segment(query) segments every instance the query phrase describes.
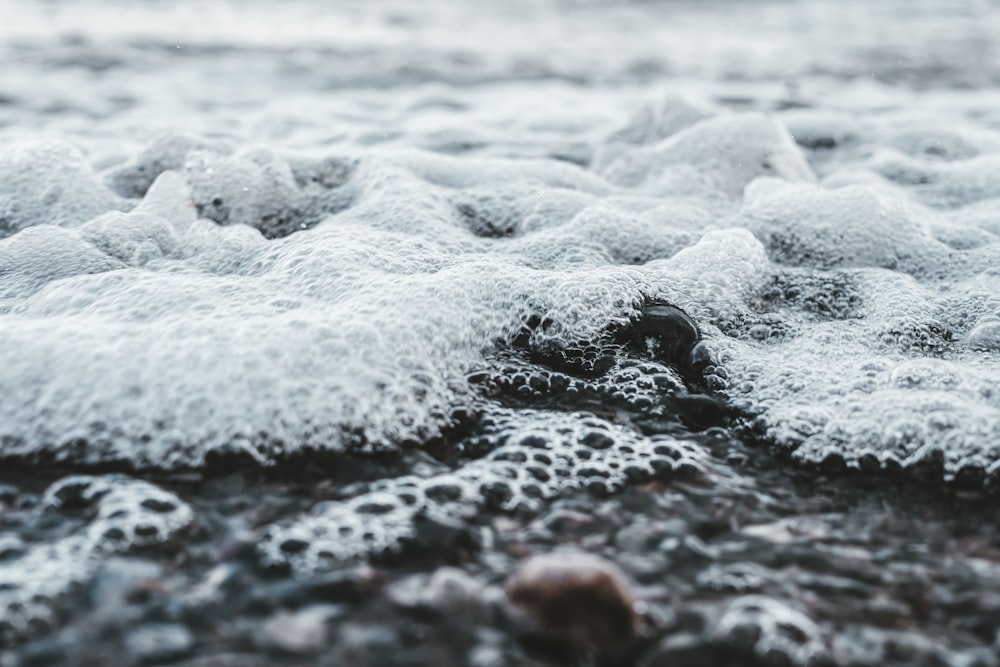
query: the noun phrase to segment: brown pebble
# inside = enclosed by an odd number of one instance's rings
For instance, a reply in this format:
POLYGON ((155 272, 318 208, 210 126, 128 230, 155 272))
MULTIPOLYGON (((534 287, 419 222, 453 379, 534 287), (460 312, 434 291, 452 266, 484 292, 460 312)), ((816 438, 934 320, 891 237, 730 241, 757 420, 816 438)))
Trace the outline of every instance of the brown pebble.
POLYGON ((633 606, 635 600, 626 577, 616 565, 600 557, 578 553, 555 553, 535 556, 524 561, 505 586, 505 594, 514 611, 518 613, 530 632, 599 649, 623 643, 635 637, 638 630, 638 621, 633 606))

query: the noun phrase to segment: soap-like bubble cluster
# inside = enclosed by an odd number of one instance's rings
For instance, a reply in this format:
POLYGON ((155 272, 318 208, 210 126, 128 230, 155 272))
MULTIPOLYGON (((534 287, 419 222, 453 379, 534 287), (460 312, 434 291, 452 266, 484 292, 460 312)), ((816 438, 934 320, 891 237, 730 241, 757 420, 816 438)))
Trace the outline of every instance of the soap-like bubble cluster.
POLYGON ((36 542, 27 535, 12 539, 0 563, 0 646, 43 633, 55 625, 63 599, 74 594, 76 586, 86 583, 103 562, 111 556, 176 545, 178 537, 193 523, 193 510, 177 496, 150 483, 118 475, 91 476, 75 475, 60 479, 47 489, 26 523, 41 526, 52 523, 53 514, 78 527, 68 534, 36 542))
POLYGON ((906 200, 895 190, 852 185, 831 191, 760 181, 748 193, 741 217, 764 243, 775 266, 775 281, 751 316, 724 331, 738 339, 767 344, 738 347, 733 340, 720 340, 731 381, 730 393, 741 406, 760 417, 756 425, 767 440, 789 450, 796 460, 828 466, 894 471, 905 467, 923 478, 942 478, 976 485, 996 475, 996 453, 992 445, 1000 429, 1000 413, 995 384, 996 358, 979 350, 989 347, 989 322, 995 310, 996 279, 984 262, 997 251, 994 243, 957 248, 934 238, 947 212, 930 210, 906 200))
POLYGON ((423 539, 417 522, 422 517, 459 525, 486 510, 513 512, 537 512, 548 501, 579 490, 604 495, 620 490, 625 484, 681 476, 696 476, 703 468, 706 455, 698 444, 664 435, 645 437, 590 414, 506 409, 484 417, 480 434, 459 445, 463 450, 485 453, 452 471, 423 478, 413 475, 376 481, 367 490, 347 500, 326 502, 316 506, 308 516, 266 528, 259 544, 262 560, 269 565, 285 565, 303 571, 326 568, 341 561, 369 555, 385 556, 423 539))
POLYGON ((727 604, 716 621, 714 631, 716 638, 749 651, 761 658, 767 664, 813 665, 830 664, 829 638, 807 615, 782 601, 762 595, 747 595, 736 599, 727 604))
POLYGON ((76 227, 101 214, 124 206, 123 200, 101 185, 94 170, 79 150, 67 144, 51 140, 35 140, 7 147, 0 155, 0 238, 8 237, 26 228, 45 223, 63 227, 76 227))
POLYGON ((685 389, 685 384, 675 368, 652 360, 640 360, 624 355, 618 346, 593 345, 586 347, 569 346, 549 355, 534 355, 534 363, 513 355, 499 357, 491 369, 474 373, 471 380, 484 395, 531 405, 541 403, 570 406, 591 400, 608 407, 619 406, 653 417, 663 417, 670 414, 664 399, 685 389), (562 373, 551 366, 562 368, 562 373))
MULTIPOLYGON (((6 279, 3 308, 9 315, 2 348, 5 359, 5 456, 32 459, 43 454, 53 459, 94 464, 116 461, 165 468, 201 465, 207 453, 239 453, 264 462, 308 448, 387 448, 404 441, 419 442, 440 433, 469 402, 464 376, 496 342, 511 338, 535 308, 557 323, 543 334, 554 341, 595 337, 612 322, 626 321, 641 296, 634 276, 617 270, 575 272, 525 267, 552 244, 527 243, 498 254, 466 228, 456 203, 465 170, 452 163, 419 162, 440 187, 392 161, 374 161, 360 170, 354 206, 318 227, 269 242, 244 222, 275 216, 237 194, 249 207, 235 219, 204 220, 198 179, 169 171, 162 173, 131 213, 105 213, 75 230, 39 223, 7 240, 1 249, 6 279), (55 320, 82 323, 72 344, 46 323, 55 320)), ((308 188, 337 189, 351 168, 335 161, 302 161, 295 166, 307 181, 300 189, 290 166, 272 154, 255 153, 296 197, 261 195, 263 201, 293 208, 308 200, 308 188)), ((193 169, 237 192, 251 184, 249 175, 224 165, 265 164, 227 157, 228 162, 193 169)), ((557 168, 526 175, 534 181, 589 187, 584 172, 557 168)), ((485 177, 510 165, 489 160, 481 165, 485 177)), ((310 215, 321 216, 329 201, 321 201, 310 215)))

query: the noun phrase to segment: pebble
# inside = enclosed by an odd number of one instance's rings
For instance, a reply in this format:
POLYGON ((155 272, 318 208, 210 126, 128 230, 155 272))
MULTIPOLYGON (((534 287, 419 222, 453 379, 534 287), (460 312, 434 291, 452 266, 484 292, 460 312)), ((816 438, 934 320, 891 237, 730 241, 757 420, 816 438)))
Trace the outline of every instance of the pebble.
POLYGON ((631 345, 649 352, 655 357, 676 366, 685 361, 689 352, 701 338, 699 330, 694 321, 679 307, 665 303, 652 303, 643 307, 639 321, 629 333, 631 345))
POLYGON ((520 615, 528 634, 536 634, 597 649, 606 648, 632 640, 638 634, 638 620, 633 607, 635 599, 627 578, 616 565, 602 558, 590 554, 557 552, 532 557, 524 561, 505 585, 505 594, 516 615, 520 615))

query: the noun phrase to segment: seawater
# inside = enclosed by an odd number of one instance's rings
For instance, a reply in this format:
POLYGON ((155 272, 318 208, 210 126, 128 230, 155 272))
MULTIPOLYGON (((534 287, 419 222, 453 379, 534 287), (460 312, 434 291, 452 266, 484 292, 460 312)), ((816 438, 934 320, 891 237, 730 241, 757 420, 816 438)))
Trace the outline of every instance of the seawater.
MULTIPOLYGON (((516 407, 485 394, 475 377, 497 372, 512 345, 549 355, 633 324, 649 302, 675 304, 697 321, 710 359, 705 382, 739 412, 739 432, 799 463, 868 471, 934 466, 937 482, 987 483, 1000 472, 1000 59, 1000 12, 995 2, 884 2, 687 2, 373 3, 115 3, 10 2, 0 10, 0 458, 22 465, 76 469, 201 470, 213 456, 240 456, 267 467, 316 452, 379 455, 449 437, 472 415, 487 416, 483 432, 504 450, 441 474, 393 480, 263 531, 260 556, 306 570, 392 546, 428 504, 455 514, 490 504, 481 480, 513 479, 499 503, 541 502, 580 485, 570 477, 524 494, 530 480, 510 464, 541 439, 551 453, 542 467, 582 468, 575 447, 595 432, 612 443, 597 457, 614 484, 627 484, 628 462, 663 453, 699 466, 699 448, 682 438, 651 436, 605 415, 516 407), (379 517, 377 536, 362 540, 368 513, 379 517)), ((141 543, 151 515, 162 539, 192 520, 189 506, 147 482, 98 475, 60 482, 105 504, 92 527, 0 565, 7 615, 89 577, 94 563, 119 549, 102 539, 120 504, 135 518, 125 544, 141 543), (22 578, 38 560, 59 564, 61 577, 22 578)), ((672 366, 619 367, 606 381, 620 387, 657 375, 671 392, 685 387, 672 366)))

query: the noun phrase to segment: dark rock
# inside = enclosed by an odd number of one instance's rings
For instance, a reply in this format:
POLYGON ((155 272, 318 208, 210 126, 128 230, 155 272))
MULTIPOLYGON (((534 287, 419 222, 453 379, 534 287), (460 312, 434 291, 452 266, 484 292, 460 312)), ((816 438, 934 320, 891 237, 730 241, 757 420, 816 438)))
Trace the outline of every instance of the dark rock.
POLYGON ((0 503, 8 505, 13 505, 15 502, 19 494, 16 487, 6 484, 0 484, 0 503))
POLYGON ((701 337, 700 331, 695 323, 683 310, 671 304, 654 302, 646 305, 642 310, 639 319, 624 335, 630 347, 671 364, 676 367, 682 365, 687 359, 688 354, 701 337))
POLYGON ((431 575, 415 575, 394 584, 388 591, 389 598, 398 606, 411 610, 421 610, 443 617, 447 614, 456 614, 455 622, 474 620, 484 611, 483 586, 478 580, 459 568, 447 566, 439 568, 431 575))
POLYGON ((280 609, 298 609, 309 606, 334 603, 355 604, 359 603, 380 587, 382 582, 378 572, 369 567, 362 566, 354 568, 318 575, 303 580, 291 578, 270 584, 259 583, 248 590, 245 605, 246 612, 256 616, 269 615, 280 609))
POLYGON ((708 367, 718 366, 718 362, 708 345, 703 341, 699 341, 690 350, 682 366, 691 373, 702 376, 708 367))
POLYGON ((397 629, 381 624, 346 623, 338 629, 335 645, 335 649, 330 660, 327 664, 344 665, 417 665, 418 661, 408 660, 402 654, 403 646, 397 629))

